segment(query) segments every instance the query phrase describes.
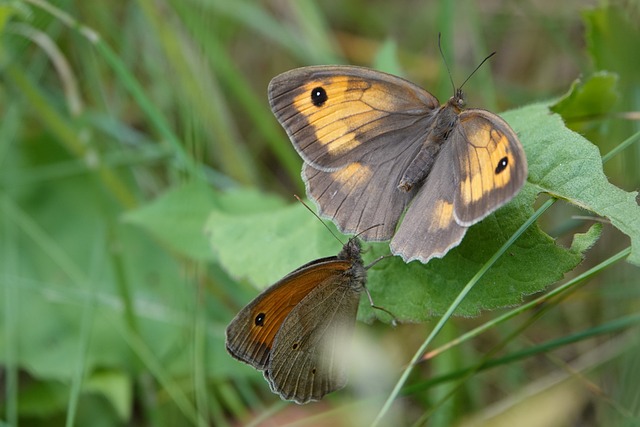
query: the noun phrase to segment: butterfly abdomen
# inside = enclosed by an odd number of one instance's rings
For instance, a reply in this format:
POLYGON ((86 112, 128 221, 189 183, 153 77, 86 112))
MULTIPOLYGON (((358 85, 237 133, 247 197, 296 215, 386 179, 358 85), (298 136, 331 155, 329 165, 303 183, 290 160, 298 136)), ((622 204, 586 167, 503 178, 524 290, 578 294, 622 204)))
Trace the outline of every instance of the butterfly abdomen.
POLYGON ((397 187, 402 191, 408 192, 416 185, 422 183, 428 176, 436 160, 441 148, 447 141, 452 131, 458 123, 460 110, 458 106, 457 98, 453 97, 445 104, 440 107, 420 149, 405 171, 397 187))
POLYGON ((428 138, 423 145, 415 157, 411 162, 405 171, 397 187, 402 191, 409 192, 416 184, 420 184, 428 175, 431 170, 442 145, 433 142, 428 138))

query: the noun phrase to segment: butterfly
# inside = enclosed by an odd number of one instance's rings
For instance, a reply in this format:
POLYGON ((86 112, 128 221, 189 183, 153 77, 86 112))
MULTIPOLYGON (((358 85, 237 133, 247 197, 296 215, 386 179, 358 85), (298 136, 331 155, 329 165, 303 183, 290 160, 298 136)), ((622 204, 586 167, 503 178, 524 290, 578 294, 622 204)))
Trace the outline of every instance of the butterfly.
POLYGON ((269 83, 268 96, 271 109, 304 161, 302 175, 308 196, 316 203, 321 216, 332 219, 344 234, 356 234, 368 241, 390 240, 391 252, 402 257, 405 261, 418 260, 425 263, 434 257, 442 257, 461 241, 467 229, 512 199, 522 187, 527 177, 526 156, 517 136, 507 123, 497 115, 482 109, 465 109, 464 93, 460 89, 443 105, 430 93, 405 79, 367 68, 351 66, 314 66, 295 69, 277 76, 269 83), (383 224, 379 227, 370 228, 373 224, 383 224))
POLYGON ((226 349, 233 357, 262 371, 272 390, 282 398, 301 404, 320 399, 326 394, 345 387, 347 381, 345 356, 349 351, 348 344, 355 325, 360 296, 366 285, 366 270, 361 257, 361 246, 357 238, 352 238, 343 247, 338 255, 312 261, 298 268, 264 291, 239 312, 226 329, 226 349))

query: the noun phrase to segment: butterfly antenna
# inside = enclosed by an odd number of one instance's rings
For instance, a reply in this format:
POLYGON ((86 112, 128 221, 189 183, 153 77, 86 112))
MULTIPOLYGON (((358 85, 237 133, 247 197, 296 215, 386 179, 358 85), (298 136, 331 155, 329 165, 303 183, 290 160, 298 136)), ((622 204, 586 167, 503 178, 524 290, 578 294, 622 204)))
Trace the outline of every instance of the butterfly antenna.
POLYGON ((365 229, 355 235, 354 238, 356 238, 368 231, 374 228, 379 227, 385 224, 381 223, 378 223, 380 224, 376 224, 365 229))
POLYGON ((453 92, 455 95, 456 89, 449 67, 442 49, 441 40, 441 34, 439 31, 438 36, 438 47, 446 69, 452 86, 453 92))
POLYGON ((311 212, 336 239, 337 240, 343 245, 345 244, 341 241, 341 240, 327 225, 303 200, 298 196, 294 194, 294 196, 305 208, 311 212))
POLYGON ((494 51, 486 57, 483 60, 474 70, 467 78, 462 84, 459 88, 461 90, 464 85, 483 64, 489 59, 496 54, 496 51, 494 51))

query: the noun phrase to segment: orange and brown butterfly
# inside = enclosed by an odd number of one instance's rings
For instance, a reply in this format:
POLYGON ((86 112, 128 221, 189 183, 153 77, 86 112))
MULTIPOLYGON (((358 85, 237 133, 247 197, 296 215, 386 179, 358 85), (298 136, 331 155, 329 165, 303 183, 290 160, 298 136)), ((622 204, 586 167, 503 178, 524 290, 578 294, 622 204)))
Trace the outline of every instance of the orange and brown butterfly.
POLYGON ((366 270, 361 257, 361 246, 357 238, 351 238, 337 256, 318 259, 301 266, 264 291, 239 312, 226 329, 226 348, 232 356, 262 371, 272 390, 281 397, 301 404, 320 399, 326 394, 344 387, 347 381, 345 356, 350 352, 347 347, 355 324, 360 296, 366 285, 366 270))
POLYGON ((268 93, 271 109, 287 133, 304 162, 302 174, 308 195, 317 205, 321 216, 332 219, 344 234, 360 233, 362 239, 372 241, 390 240, 391 252, 402 257, 405 261, 418 260, 425 263, 434 257, 442 257, 461 241, 467 229, 512 199, 522 187, 527 177, 527 162, 523 148, 516 134, 505 121, 495 114, 481 109, 464 109, 465 99, 460 89, 443 105, 430 93, 402 78, 365 68, 352 66, 313 66, 291 70, 276 77, 270 82, 268 93), (374 224, 384 225, 363 232, 374 224))

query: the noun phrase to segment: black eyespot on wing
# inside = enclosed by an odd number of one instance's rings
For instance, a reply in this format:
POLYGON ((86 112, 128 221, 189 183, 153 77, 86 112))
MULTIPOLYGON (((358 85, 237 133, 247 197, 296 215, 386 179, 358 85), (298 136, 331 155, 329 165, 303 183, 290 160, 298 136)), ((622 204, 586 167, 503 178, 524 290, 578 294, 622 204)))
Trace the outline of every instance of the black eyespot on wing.
POLYGON ((260 313, 256 316, 255 321, 255 325, 258 326, 262 326, 264 325, 264 321, 266 317, 265 313, 260 313))
POLYGON ((299 343, 295 343, 292 345, 292 349, 294 350, 298 349, 299 345, 299 343))
POLYGON ((311 371, 312 375, 315 375, 316 373, 316 368, 313 368, 311 371))
POLYGON ((500 173, 505 170, 508 165, 508 159, 506 156, 499 160, 497 167, 496 165, 495 173, 496 175, 500 173))
POLYGON ((320 87, 315 87, 311 92, 311 100, 313 104, 317 107, 321 107, 327 101, 328 97, 326 92, 324 88, 320 87))

